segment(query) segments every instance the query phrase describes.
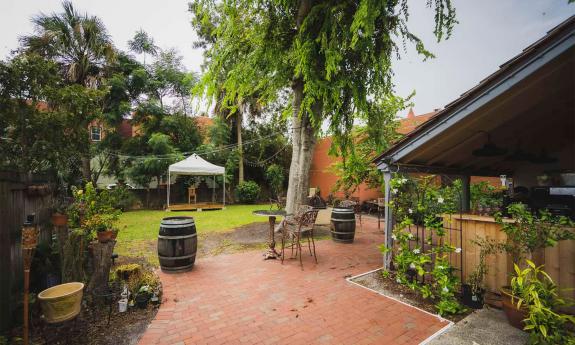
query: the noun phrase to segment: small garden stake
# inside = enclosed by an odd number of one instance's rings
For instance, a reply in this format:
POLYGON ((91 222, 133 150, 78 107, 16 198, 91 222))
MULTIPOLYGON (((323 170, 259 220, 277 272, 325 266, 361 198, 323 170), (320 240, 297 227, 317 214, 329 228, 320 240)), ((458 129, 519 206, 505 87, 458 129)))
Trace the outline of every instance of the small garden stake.
POLYGON ((32 214, 27 216, 26 222, 22 226, 22 248, 23 256, 24 278, 23 325, 23 341, 24 345, 29 345, 29 296, 30 270, 33 256, 38 240, 38 230, 34 223, 35 214, 32 214))

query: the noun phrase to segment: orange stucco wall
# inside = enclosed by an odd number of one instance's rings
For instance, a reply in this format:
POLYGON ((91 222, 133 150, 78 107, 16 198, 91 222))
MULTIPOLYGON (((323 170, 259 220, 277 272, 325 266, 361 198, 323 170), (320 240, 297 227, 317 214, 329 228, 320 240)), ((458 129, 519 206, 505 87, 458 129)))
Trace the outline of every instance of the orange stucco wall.
MULTIPOLYGON (((335 185, 338 179, 337 175, 330 170, 333 163, 338 161, 341 158, 330 156, 328 153, 332 140, 330 136, 319 140, 315 146, 310 173, 310 179, 309 184, 310 188, 319 188, 322 198, 326 199, 331 192, 338 198, 343 198, 344 196, 343 192, 337 192, 333 193, 332 189, 335 185)), ((353 195, 352 193, 352 197, 357 197, 362 202, 368 200, 372 200, 382 196, 380 189, 372 189, 363 183, 353 195)))
MULTIPOLYGON (((331 170, 333 163, 341 159, 329 155, 329 149, 332 142, 332 137, 326 137, 319 140, 315 147, 309 177, 309 184, 310 188, 319 188, 322 198, 326 199, 332 192, 336 198, 344 198, 344 192, 333 192, 332 189, 335 185, 338 179, 337 175, 331 170)), ((417 116, 410 110, 406 118, 400 120, 399 128, 397 129, 398 133, 406 134, 413 130, 418 126, 431 118, 437 111, 417 116)), ((358 198, 361 202, 369 200, 373 200, 383 196, 381 188, 369 188, 366 184, 362 184, 352 196, 358 198)), ((481 181, 486 181, 495 186, 500 185, 499 178, 489 177, 479 177, 473 176, 470 183, 477 183, 481 181)))

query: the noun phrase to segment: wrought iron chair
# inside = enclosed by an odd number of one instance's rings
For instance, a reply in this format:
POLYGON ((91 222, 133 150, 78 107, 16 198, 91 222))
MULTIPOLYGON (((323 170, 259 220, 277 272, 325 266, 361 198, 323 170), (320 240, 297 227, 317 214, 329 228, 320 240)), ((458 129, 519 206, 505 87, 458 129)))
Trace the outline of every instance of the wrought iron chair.
POLYGON ((192 198, 194 200, 194 204, 197 204, 197 199, 196 188, 192 187, 189 187, 188 190, 188 204, 192 204, 191 203, 192 198))
POLYGON ((278 210, 282 210, 285 209, 287 201, 287 197, 277 197, 277 199, 270 198, 270 210, 272 210, 275 206, 278 210))
POLYGON ((293 259, 294 246, 296 250, 296 254, 299 258, 301 268, 303 269, 302 254, 302 244, 301 246, 302 235, 307 237, 308 247, 311 256, 313 256, 317 264, 317 259, 313 234, 314 225, 318 214, 318 210, 311 209, 306 211, 298 216, 297 215, 291 218, 287 218, 283 220, 282 237, 281 262, 283 263, 285 256, 286 240, 291 240, 290 249, 291 247, 291 256, 293 259))
POLYGON ((378 229, 382 228, 381 227, 381 217, 382 211, 386 210, 385 209, 385 198, 378 198, 377 201, 377 206, 378 224, 378 229))

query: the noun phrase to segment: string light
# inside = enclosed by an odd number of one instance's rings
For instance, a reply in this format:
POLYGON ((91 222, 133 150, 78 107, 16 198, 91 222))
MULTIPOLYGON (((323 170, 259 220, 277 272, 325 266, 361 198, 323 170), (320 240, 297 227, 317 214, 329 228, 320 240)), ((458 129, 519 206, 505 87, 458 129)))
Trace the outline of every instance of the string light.
MULTIPOLYGON (((223 146, 215 149, 209 150, 190 152, 186 152, 178 154, 152 155, 131 155, 115 152, 104 150, 103 153, 125 159, 143 160, 151 158, 161 160, 169 160, 173 159, 177 157, 181 154, 187 157, 193 154, 200 156, 205 156, 219 152, 233 149, 239 147, 239 144, 236 143, 223 146)), ((282 131, 278 131, 263 137, 244 142, 241 146, 248 146, 252 144, 257 142, 282 133, 282 131)), ((258 162, 255 164, 262 164, 268 161, 275 156, 284 149, 287 145, 271 157, 262 162, 258 162)), ((300 127, 293 127, 292 130, 302 128, 300 127)))

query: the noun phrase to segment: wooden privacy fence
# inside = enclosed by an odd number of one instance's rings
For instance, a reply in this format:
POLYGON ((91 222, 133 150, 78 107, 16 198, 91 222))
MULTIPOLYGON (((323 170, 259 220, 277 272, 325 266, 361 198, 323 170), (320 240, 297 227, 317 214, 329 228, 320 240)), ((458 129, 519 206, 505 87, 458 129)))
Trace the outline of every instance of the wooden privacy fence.
MULTIPOLYGON (((469 276, 476 268, 479 263, 480 249, 473 241, 479 238, 491 239, 501 242, 505 242, 507 237, 493 217, 464 214, 443 215, 444 227, 446 231, 444 242, 461 249, 461 253, 451 253, 449 257, 450 263, 456 270, 455 274, 460 277, 462 282, 466 283, 469 276)), ((533 254, 532 261, 538 265, 545 265, 544 269, 551 277, 561 290, 561 295, 575 300, 575 240, 568 241, 560 241, 555 247, 548 247, 533 254)), ((510 284, 511 277, 514 273, 512 258, 505 252, 487 256, 486 263, 489 270, 484 282, 488 291, 499 294, 499 288, 510 284)), ((414 235, 414 240, 410 244, 410 248, 421 247, 426 251, 437 245, 439 240, 435 234, 422 226, 411 225, 407 230, 414 235), (432 241, 430 245, 426 243, 428 235, 432 233, 432 241)))
POLYGON ((20 304, 23 288, 23 269, 21 245, 21 227, 26 218, 27 214, 35 213, 37 222, 40 226, 40 241, 51 241, 50 211, 51 197, 46 189, 41 188, 46 185, 43 179, 14 172, 8 172, 0 171, 0 309, 0 331, 7 330, 15 320, 12 316, 20 304))
MULTIPOLYGON (((480 238, 493 239, 504 243, 507 237, 493 217, 470 215, 452 215, 450 227, 455 228, 461 228, 463 263, 463 281, 465 282, 468 277, 475 269, 479 262, 480 248, 471 241, 480 238)), ((546 248, 534 253, 532 259, 536 265, 545 265, 544 269, 561 289, 575 289, 575 240, 568 241, 560 241, 556 246, 546 248)), ((486 261, 489 271, 485 279, 486 286, 489 291, 498 293, 500 287, 510 284, 510 278, 514 272, 511 256, 503 253, 488 256, 486 261)), ((560 293, 565 297, 575 298, 575 290, 564 290, 560 293)), ((453 261, 454 266, 460 268, 456 259, 453 261)), ((453 240, 459 242, 459 237, 453 240)))

